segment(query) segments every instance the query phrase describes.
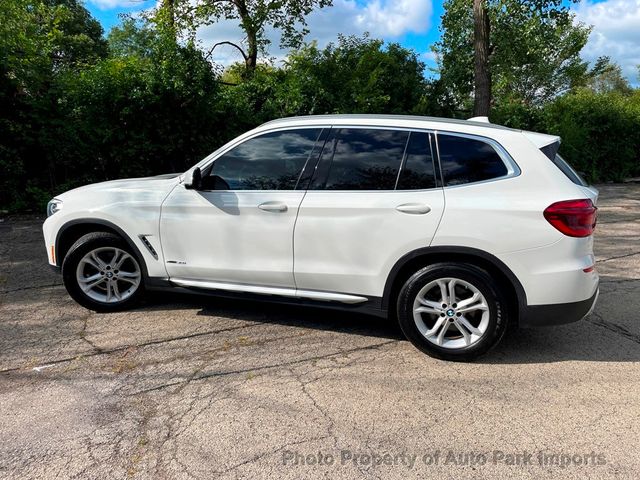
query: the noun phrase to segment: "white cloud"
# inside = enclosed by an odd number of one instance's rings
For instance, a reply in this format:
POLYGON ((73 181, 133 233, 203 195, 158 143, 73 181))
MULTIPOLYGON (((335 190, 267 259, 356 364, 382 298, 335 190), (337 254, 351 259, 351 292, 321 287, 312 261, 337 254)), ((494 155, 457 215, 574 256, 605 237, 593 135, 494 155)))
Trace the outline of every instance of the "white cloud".
POLYGON ((378 34, 384 37, 389 36, 398 36, 408 32, 423 33, 428 29, 432 10, 432 2, 424 0, 375 0, 365 5, 363 12, 357 15, 357 24, 373 34, 378 34))
MULTIPOLYGON (((432 7, 432 0, 372 0, 364 3, 353 0, 334 0, 333 6, 313 11, 306 19, 310 33, 306 37, 306 41, 316 41, 322 47, 337 39, 339 33, 346 35, 360 35, 367 31, 374 37, 392 41, 407 33, 424 33, 431 27, 432 7)), ((226 40, 236 43, 242 42, 242 32, 238 25, 238 21, 222 21, 203 28, 198 31, 198 36, 206 50, 218 42, 226 40)), ((216 48, 212 60, 225 65, 242 60, 241 54, 232 47, 224 45, 216 48)), ((272 41, 269 50, 269 55, 281 60, 287 53, 279 48, 280 37, 278 32, 271 29, 266 32, 267 38, 272 41)), ((117 0, 96 0, 100 1, 119 1, 117 0)))
POLYGON ((146 0, 89 0, 87 1, 102 10, 107 10, 119 8, 124 8, 139 7, 143 5, 146 0))
POLYGON ((593 26, 593 30, 586 46, 582 53, 585 59, 592 61, 600 56, 607 55, 621 65, 623 72, 634 85, 638 83, 638 72, 637 67, 640 63, 640 0, 607 0, 597 3, 591 0, 583 1, 574 8, 577 20, 593 26))

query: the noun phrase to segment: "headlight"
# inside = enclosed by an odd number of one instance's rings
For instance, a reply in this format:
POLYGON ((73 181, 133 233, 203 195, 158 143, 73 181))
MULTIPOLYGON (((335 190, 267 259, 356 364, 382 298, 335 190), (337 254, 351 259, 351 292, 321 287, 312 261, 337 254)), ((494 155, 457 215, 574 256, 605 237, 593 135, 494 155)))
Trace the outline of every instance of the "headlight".
POLYGON ((52 215, 63 208, 63 201, 55 198, 48 202, 47 207, 47 215, 48 217, 52 215))

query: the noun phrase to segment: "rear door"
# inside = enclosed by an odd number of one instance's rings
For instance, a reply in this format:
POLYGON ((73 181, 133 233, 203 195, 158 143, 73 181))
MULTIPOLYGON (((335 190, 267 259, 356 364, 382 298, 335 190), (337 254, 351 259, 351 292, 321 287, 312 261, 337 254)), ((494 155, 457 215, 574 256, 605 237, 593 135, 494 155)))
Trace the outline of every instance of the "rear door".
POLYGON ((434 157, 433 138, 431 132, 354 126, 350 127, 333 127, 325 144, 322 154, 299 211, 294 234, 294 275, 298 289, 315 290, 358 294, 370 297, 381 297, 387 277, 395 262, 408 252, 430 245, 444 210, 444 197, 434 157))

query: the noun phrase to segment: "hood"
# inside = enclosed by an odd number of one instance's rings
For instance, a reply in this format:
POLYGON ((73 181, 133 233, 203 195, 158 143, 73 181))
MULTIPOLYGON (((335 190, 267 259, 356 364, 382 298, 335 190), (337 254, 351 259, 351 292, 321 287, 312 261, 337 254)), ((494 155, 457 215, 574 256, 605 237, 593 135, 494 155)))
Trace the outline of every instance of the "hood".
POLYGON ((93 198, 105 194, 112 198, 116 198, 122 201, 127 199, 136 200, 163 197, 178 183, 180 174, 178 172, 154 177, 131 178, 120 180, 111 180, 104 182, 94 183, 73 189, 56 196, 60 200, 64 201, 81 199, 90 203, 93 198))
POLYGON ((54 197, 64 201, 64 200, 80 195, 102 192, 122 193, 126 192, 131 195, 137 191, 141 193, 150 191, 167 192, 178 182, 178 177, 182 174, 178 173, 172 173, 149 177, 113 180, 91 184, 76 188, 63 193, 54 197))

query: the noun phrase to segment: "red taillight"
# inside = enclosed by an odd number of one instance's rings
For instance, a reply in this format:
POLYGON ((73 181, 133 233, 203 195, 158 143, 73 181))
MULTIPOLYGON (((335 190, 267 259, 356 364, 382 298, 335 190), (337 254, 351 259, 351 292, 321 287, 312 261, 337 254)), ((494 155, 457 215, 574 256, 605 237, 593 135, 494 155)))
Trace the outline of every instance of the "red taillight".
POLYGON ((596 226, 597 214, 597 209, 589 198, 581 200, 571 200, 558 202, 551 205, 544 211, 544 216, 550 224, 565 235, 573 237, 586 237, 592 234, 596 226))

